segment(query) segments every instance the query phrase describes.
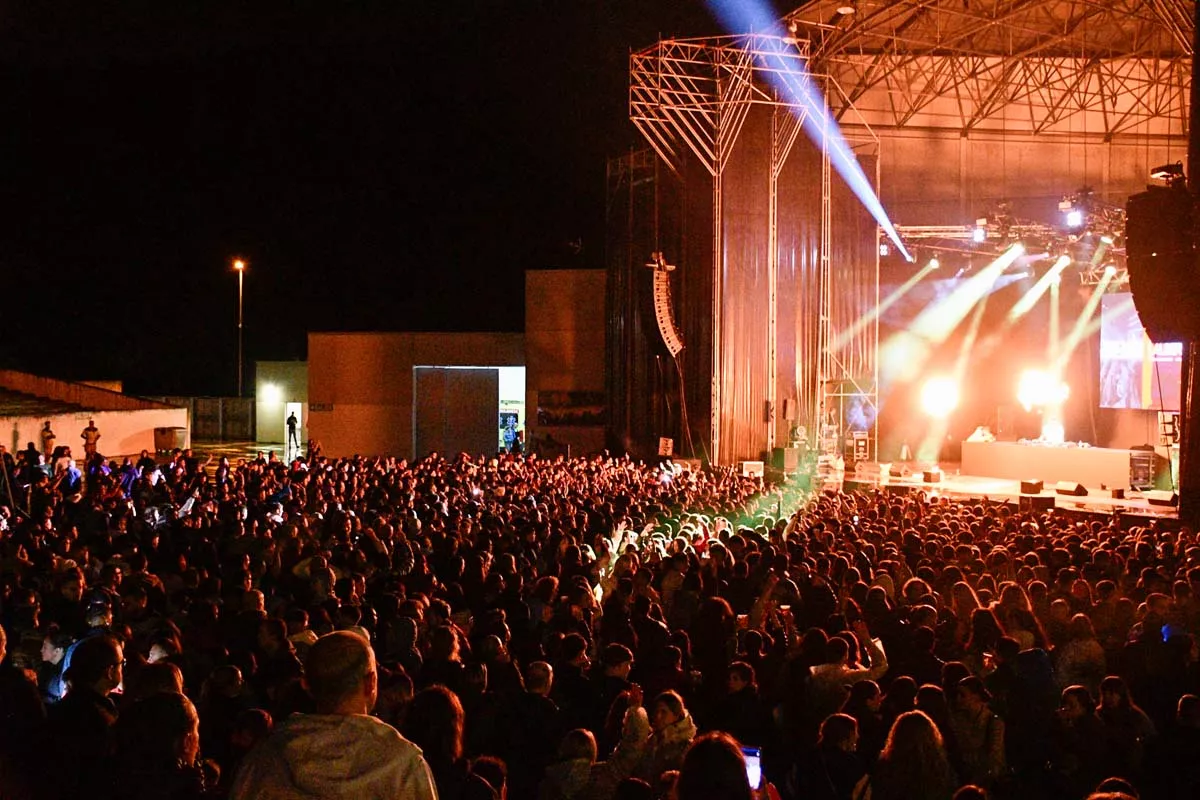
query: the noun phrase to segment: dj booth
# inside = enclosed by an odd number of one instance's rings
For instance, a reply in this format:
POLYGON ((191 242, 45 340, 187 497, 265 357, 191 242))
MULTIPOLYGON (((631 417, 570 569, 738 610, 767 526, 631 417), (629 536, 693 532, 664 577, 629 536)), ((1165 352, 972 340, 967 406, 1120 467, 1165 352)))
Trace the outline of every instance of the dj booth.
POLYGON ((1126 488, 1130 486, 1131 472, 1138 460, 1145 457, 1145 453, 1121 449, 1008 442, 979 442, 963 441, 962 446, 962 459, 961 472, 966 475, 985 476, 1018 480, 1042 480, 1048 485, 1062 481, 1077 482, 1086 487, 1126 488))

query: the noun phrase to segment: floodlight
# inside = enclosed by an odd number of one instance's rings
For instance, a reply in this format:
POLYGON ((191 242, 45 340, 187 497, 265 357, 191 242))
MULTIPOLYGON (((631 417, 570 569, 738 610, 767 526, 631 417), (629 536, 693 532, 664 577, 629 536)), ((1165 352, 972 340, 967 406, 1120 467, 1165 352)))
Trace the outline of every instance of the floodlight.
POLYGON ((1084 218, 1083 211, 1079 209, 1073 208, 1066 212, 1066 225, 1070 228, 1080 228, 1083 224, 1084 218))
POLYGON ((921 405, 926 414, 934 418, 941 419, 946 417, 957 407, 959 400, 959 388, 957 382, 952 378, 944 376, 929 378, 923 386, 921 392, 921 405))

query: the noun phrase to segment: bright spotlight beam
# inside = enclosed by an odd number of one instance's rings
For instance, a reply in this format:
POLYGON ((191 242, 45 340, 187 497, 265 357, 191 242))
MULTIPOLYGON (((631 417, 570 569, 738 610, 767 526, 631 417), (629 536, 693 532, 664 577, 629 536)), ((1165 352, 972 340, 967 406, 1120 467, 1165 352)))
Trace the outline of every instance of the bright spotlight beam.
POLYGON ((997 280, 1003 273, 1024 251, 1023 246, 1017 242, 999 257, 963 283, 942 301, 932 303, 922 310, 911 327, 912 332, 931 342, 942 342, 961 323, 980 300, 989 293, 997 280))
POLYGON ((1059 347, 1054 366, 1056 372, 1061 373, 1074 351, 1084 339, 1094 331, 1091 324, 1107 288, 1113 277, 1114 273, 1105 271, 1082 310, 1071 330, 1064 339, 1059 347))
POLYGON ((846 346, 854 337, 898 302, 914 287, 937 268, 935 262, 930 262, 911 277, 879 303, 877 307, 861 317, 840 334, 835 341, 833 347, 835 352, 846 346))
POLYGON ((782 48, 794 48, 783 40, 789 35, 766 0, 709 0, 710 9, 730 32, 750 31, 774 36, 781 49, 779 54, 760 54, 768 79, 794 104, 804 110, 803 128, 811 140, 820 147, 825 141, 832 166, 861 201, 903 256, 910 261, 915 260, 905 246, 874 190, 829 111, 825 98, 809 73, 798 69, 794 58, 784 58, 782 48))
POLYGON ((1018 320, 1033 308, 1054 282, 1055 278, 1059 278, 1063 270, 1071 263, 1071 259, 1064 255, 1057 260, 1052 268, 1043 275, 1026 294, 1019 299, 1010 310, 1006 316, 1005 323, 1010 324, 1018 320))

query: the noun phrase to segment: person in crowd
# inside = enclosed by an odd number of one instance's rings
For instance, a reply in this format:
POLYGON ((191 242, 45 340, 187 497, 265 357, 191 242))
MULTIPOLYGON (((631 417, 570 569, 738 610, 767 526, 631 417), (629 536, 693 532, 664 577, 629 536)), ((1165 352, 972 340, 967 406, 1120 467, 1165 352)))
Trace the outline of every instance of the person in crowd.
MULTIPOLYGON (((1033 512, 1000 502, 861 492, 803 493, 791 484, 771 488, 723 467, 663 472, 658 465, 611 454, 555 459, 514 454, 396 459, 298 454, 219 460, 180 449, 159 463, 148 455, 130 464, 90 464, 76 493, 45 472, 36 446, 17 463, 0 462, 14 491, 0 495, 0 621, 7 638, 6 688, 28 689, 40 663, 46 685, 56 663, 68 690, 44 723, 36 687, 28 708, 51 738, 28 738, 33 752, 60 753, 73 736, 88 738, 82 759, 25 761, 39 786, 85 785, 101 797, 114 776, 131 773, 122 717, 158 694, 185 695, 197 706, 201 748, 202 790, 288 797, 317 768, 288 748, 314 743, 338 756, 321 778, 331 794, 407 772, 453 797, 534 797, 542 788, 592 800, 670 791, 676 773, 696 773, 677 757, 697 730, 727 735, 739 747, 761 745, 761 770, 786 796, 811 774, 829 776, 822 790, 842 796, 860 758, 870 776, 859 788, 886 797, 921 779, 936 797, 973 785, 1001 797, 1084 797, 1105 775, 1119 775, 1147 797, 1179 795, 1188 772, 1163 763, 1190 763, 1191 697, 1200 693, 1195 643, 1200 617, 1200 538, 1188 527, 1064 510, 1033 512), (347 667, 338 700, 320 697, 331 662, 347 667), (334 631, 364 645, 317 648, 334 631), (345 772, 358 758, 371 765, 358 779, 345 772), (388 722, 421 741, 405 745, 388 722), (73 670, 79 648, 92 654, 73 670)), ((201 785, 162 767, 188 738, 186 706, 150 715, 162 748, 136 757, 188 792, 201 785)))
POLYGON ((81 432, 80 437, 83 441, 85 455, 85 459, 90 462, 97 454, 98 441, 101 437, 99 430, 96 426, 93 419, 88 419, 88 425, 81 432))
POLYGON ((120 714, 113 695, 123 682, 125 661, 123 643, 112 634, 102 633, 83 640, 75 647, 70 664, 64 674, 68 689, 62 701, 54 705, 49 716, 50 746, 54 752, 72 754, 72 758, 63 760, 57 772, 60 794, 68 796, 75 795, 99 784, 100 791, 111 791, 111 758, 114 748, 113 729, 120 714))
POLYGON ((52 624, 44 637, 40 654, 42 663, 38 671, 38 682, 43 701, 48 705, 59 702, 65 694, 67 688, 63 675, 65 654, 74 642, 73 637, 52 624))
POLYGON ((316 706, 315 714, 296 714, 281 723, 268 738, 246 756, 232 787, 231 798, 295 798, 316 796, 334 798, 373 798, 410 797, 416 800, 436 800, 437 794, 430 768, 418 747, 390 726, 369 715, 377 700, 378 674, 373 650, 368 641, 353 633, 337 631, 324 636, 313 645, 306 659, 304 680, 316 706))
POLYGON ((56 435, 51 427, 51 420, 44 421, 40 436, 42 448, 42 453, 45 457, 47 463, 51 462, 54 456, 54 452, 56 439, 56 435))
POLYGON ((891 728, 885 746, 873 771, 865 780, 872 800, 902 800, 906 798, 926 798, 930 800, 949 800, 960 784, 952 769, 942 738, 933 722, 923 712, 915 710, 903 713, 891 728))

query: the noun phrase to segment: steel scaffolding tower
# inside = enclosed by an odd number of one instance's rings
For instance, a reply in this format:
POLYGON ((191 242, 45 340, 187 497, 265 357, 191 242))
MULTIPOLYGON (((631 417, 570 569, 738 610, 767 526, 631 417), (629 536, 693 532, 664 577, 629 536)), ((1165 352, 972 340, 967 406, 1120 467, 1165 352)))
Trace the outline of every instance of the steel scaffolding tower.
MULTIPOLYGON (((777 236, 779 176, 806 121, 815 119, 825 132, 833 124, 828 105, 818 109, 804 104, 800 83, 810 80, 838 98, 837 109, 849 108, 841 89, 830 79, 810 73, 808 42, 776 36, 753 34, 737 36, 661 41, 630 56, 630 118, 651 146, 669 168, 681 175, 682 160, 690 151, 712 178, 712 358, 710 452, 715 460, 720 452, 722 399, 721 362, 722 273, 725 266, 722 237, 723 172, 752 105, 772 106, 770 170, 768 177, 768 329, 767 364, 769 409, 767 427, 767 451, 781 442, 774 406, 777 396, 777 340, 779 249, 777 236)), ((850 385, 873 408, 877 408, 877 321, 868 333, 868 376, 847 374, 835 350, 839 332, 834 327, 833 275, 831 262, 832 184, 828 140, 823 134, 820 146, 822 155, 821 190, 819 354, 816 383, 799 387, 801 407, 809 410, 808 431, 819 432, 828 401, 838 393, 828 387, 850 385)), ((873 296, 878 298, 878 261, 876 255, 873 296)), ((871 147, 879 145, 864 122, 871 147)))

